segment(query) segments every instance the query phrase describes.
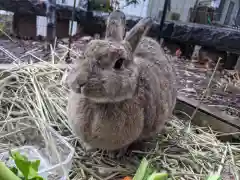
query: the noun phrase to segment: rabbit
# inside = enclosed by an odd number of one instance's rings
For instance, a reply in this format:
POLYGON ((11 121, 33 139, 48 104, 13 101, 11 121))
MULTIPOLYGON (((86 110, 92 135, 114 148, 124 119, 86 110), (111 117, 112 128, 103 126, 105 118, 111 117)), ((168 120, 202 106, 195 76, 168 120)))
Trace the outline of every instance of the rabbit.
POLYGON ((70 89, 67 107, 67 114, 69 123, 74 133, 79 137, 81 144, 86 150, 99 149, 110 151, 125 149, 135 142, 144 140, 155 136, 160 133, 164 127, 166 121, 170 119, 174 107, 176 102, 177 91, 175 70, 171 63, 166 57, 158 42, 151 38, 145 36, 153 23, 152 18, 143 18, 125 35, 125 27, 126 19, 123 12, 116 10, 110 14, 107 20, 105 39, 101 40, 91 40, 87 45, 85 50, 83 59, 70 71, 67 77, 67 83, 70 89))

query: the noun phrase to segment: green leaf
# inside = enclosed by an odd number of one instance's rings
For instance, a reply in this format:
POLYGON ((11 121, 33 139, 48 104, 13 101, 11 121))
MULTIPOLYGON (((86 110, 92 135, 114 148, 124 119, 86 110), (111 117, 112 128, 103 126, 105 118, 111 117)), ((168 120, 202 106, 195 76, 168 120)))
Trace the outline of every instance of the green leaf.
POLYGON ((208 177, 207 180, 221 180, 221 177, 218 175, 212 175, 208 177))
POLYGON ((38 177, 38 172, 31 166, 30 165, 29 170, 28 179, 32 179, 38 177))
POLYGON ((36 177, 35 177, 31 179, 28 180, 44 180, 42 177, 38 176, 36 177))
POLYGON ((32 167, 35 171, 39 172, 38 171, 40 164, 40 160, 36 160, 36 161, 31 162, 32 167))
POLYGON ((18 169, 16 167, 13 167, 9 168, 15 175, 18 175, 18 169))
POLYGON ((133 176, 133 180, 143 180, 144 177, 148 167, 149 163, 146 158, 143 158, 137 171, 134 177, 133 176))
POLYGON ((145 174, 143 180, 147 180, 150 175, 155 172, 151 167, 148 167, 145 172, 145 174))
POLYGON ((19 160, 28 161, 28 158, 26 156, 22 155, 18 152, 17 151, 15 152, 10 152, 10 156, 15 160, 18 159, 19 160))
POLYGON ((167 180, 168 176, 168 174, 166 173, 154 173, 147 179, 150 180, 167 180))
POLYGON ((19 159, 14 159, 15 163, 17 167, 21 172, 26 179, 28 179, 30 169, 31 165, 31 162, 25 160, 19 159))
POLYGON ((23 155, 22 155, 18 152, 13 152, 15 153, 10 153, 12 158, 13 158, 17 167, 26 180, 44 180, 43 178, 39 176, 38 171, 40 164, 40 160, 33 161, 29 161, 27 157, 23 155))
POLYGON ((18 176, 13 173, 15 172, 13 172, 8 168, 4 162, 0 161, 0 180, 21 180, 18 176))

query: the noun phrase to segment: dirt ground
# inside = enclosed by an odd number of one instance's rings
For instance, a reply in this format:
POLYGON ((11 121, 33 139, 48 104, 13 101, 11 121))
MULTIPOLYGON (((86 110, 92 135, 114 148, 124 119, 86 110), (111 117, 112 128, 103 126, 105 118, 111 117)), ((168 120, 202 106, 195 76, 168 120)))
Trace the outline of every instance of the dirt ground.
MULTIPOLYGON (((235 71, 217 70, 215 73, 210 86, 206 93, 206 97, 202 99, 203 103, 209 106, 213 106, 219 110, 224 111, 228 114, 232 116, 238 117, 240 118, 240 83, 239 75, 235 71)), ((177 58, 175 58, 175 65, 177 70, 177 74, 179 79, 179 84, 178 89, 179 93, 183 94, 187 97, 197 99, 199 100, 202 95, 206 89, 213 73, 213 68, 211 69, 202 68, 198 67, 189 60, 177 58)))
MULTIPOLYGON (((45 57, 48 53, 44 51, 44 42, 38 42, 30 40, 26 41, 13 39, 12 40, 6 39, 0 39, 0 63, 7 63, 5 64, 11 63, 15 61, 23 61, 21 62, 30 61, 28 60, 30 59, 25 57, 29 55, 28 53, 32 53, 41 59, 45 57)), ((31 57, 33 58, 30 58, 32 62, 36 62, 40 60, 38 59, 31 57)))

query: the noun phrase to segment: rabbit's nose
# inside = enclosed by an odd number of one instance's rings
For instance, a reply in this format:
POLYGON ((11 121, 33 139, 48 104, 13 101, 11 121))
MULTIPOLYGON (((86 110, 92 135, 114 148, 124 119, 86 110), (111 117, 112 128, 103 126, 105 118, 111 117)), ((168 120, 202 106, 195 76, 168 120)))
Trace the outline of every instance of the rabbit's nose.
POLYGON ((81 94, 82 93, 82 89, 86 83, 81 83, 83 84, 79 84, 78 90, 81 94))
POLYGON ((79 87, 82 88, 86 83, 83 82, 79 84, 79 87))
POLYGON ((83 84, 79 84, 79 91, 82 92, 82 88, 84 87, 86 83, 81 83, 83 84))

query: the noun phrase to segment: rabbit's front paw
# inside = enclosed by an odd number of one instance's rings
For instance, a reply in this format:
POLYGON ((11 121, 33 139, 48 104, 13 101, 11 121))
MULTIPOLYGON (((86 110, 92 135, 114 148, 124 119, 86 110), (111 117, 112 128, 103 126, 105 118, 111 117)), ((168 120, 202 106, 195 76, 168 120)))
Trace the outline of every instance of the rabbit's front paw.
POLYGON ((129 151, 128 153, 128 147, 124 147, 124 148, 117 150, 113 151, 109 151, 107 152, 107 156, 112 159, 120 159, 124 158, 124 156, 128 155, 129 151))
POLYGON ((80 143, 83 149, 87 152, 91 152, 97 150, 82 140, 80 139, 77 140, 80 142, 80 143))

